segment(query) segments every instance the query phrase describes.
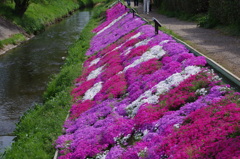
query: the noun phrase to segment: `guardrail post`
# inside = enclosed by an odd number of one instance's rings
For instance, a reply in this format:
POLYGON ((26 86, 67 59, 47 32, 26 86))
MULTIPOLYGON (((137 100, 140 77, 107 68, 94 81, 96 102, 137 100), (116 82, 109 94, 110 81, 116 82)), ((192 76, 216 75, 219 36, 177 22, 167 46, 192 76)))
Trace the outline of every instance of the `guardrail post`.
POLYGON ((161 23, 155 18, 153 16, 153 20, 155 24, 155 35, 159 34, 158 33, 158 27, 162 27, 161 23))
POLYGON ((132 8, 133 18, 135 17, 136 10, 132 8))

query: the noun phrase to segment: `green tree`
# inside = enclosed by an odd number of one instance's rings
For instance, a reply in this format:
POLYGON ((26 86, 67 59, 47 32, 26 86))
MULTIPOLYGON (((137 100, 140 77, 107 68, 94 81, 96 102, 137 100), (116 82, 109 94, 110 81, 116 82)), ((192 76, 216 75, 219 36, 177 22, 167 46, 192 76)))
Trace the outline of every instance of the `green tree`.
POLYGON ((29 5, 30 1, 31 0, 14 0, 15 4, 15 13, 20 16, 24 16, 23 15, 27 9, 29 5))

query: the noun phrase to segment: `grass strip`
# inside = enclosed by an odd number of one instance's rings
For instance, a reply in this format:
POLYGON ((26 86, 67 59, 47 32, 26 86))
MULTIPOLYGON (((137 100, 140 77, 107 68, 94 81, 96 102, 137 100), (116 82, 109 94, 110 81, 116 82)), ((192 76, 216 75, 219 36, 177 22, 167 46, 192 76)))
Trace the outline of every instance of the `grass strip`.
POLYGON ((2 40, 0 40, 0 49, 1 49, 5 46, 3 45, 7 45, 11 44, 16 45, 22 42, 26 41, 26 38, 23 34, 19 33, 20 34, 15 34, 13 35, 9 38, 2 40))
POLYGON ((45 3, 34 3, 32 2, 29 6, 23 17, 20 17, 14 14, 14 3, 9 1, 4 4, 0 4, 0 15, 11 21, 15 24, 22 27, 26 32, 30 34, 34 33, 35 34, 39 32, 40 31, 44 30, 45 26, 49 24, 53 23, 60 18, 61 18, 67 15, 74 10, 83 7, 83 3, 79 3, 78 1, 72 0, 63 0, 59 1, 57 0, 53 0, 45 3))

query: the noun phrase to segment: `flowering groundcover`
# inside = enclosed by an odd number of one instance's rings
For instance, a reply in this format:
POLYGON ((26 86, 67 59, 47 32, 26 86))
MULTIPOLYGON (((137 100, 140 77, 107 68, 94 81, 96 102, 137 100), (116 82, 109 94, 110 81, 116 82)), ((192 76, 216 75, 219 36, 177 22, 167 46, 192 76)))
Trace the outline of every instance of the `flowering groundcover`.
POLYGON ((133 17, 121 3, 118 3, 108 10, 106 21, 92 31, 96 33, 91 42, 90 47, 86 54, 89 58, 85 61, 83 73, 75 81, 75 86, 72 90, 73 102, 69 116, 64 125, 64 134, 58 137, 55 148, 60 149, 60 159, 82 159, 86 158, 129 159, 192 158, 240 158, 240 109, 239 104, 240 94, 231 90, 230 86, 223 84, 220 78, 210 69, 206 67, 206 61, 204 57, 196 57, 183 45, 178 43, 168 35, 159 31, 158 35, 154 35, 154 28, 138 17, 133 17))

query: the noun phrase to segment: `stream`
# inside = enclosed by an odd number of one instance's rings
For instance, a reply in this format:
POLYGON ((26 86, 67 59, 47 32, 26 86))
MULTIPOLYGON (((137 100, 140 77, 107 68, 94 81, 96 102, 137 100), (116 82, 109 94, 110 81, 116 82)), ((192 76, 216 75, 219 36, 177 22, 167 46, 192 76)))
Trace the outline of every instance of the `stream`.
POLYGON ((91 15, 91 11, 76 11, 74 14, 60 22, 49 27, 42 33, 38 35, 16 48, 9 51, 5 54, 0 56, 0 153, 3 153, 5 149, 10 146, 14 137, 12 132, 16 129, 16 124, 20 118, 27 110, 35 105, 35 103, 41 103, 43 93, 52 76, 60 71, 60 67, 64 64, 64 60, 61 58, 67 56, 68 47, 78 39, 81 31, 88 22, 91 15))

